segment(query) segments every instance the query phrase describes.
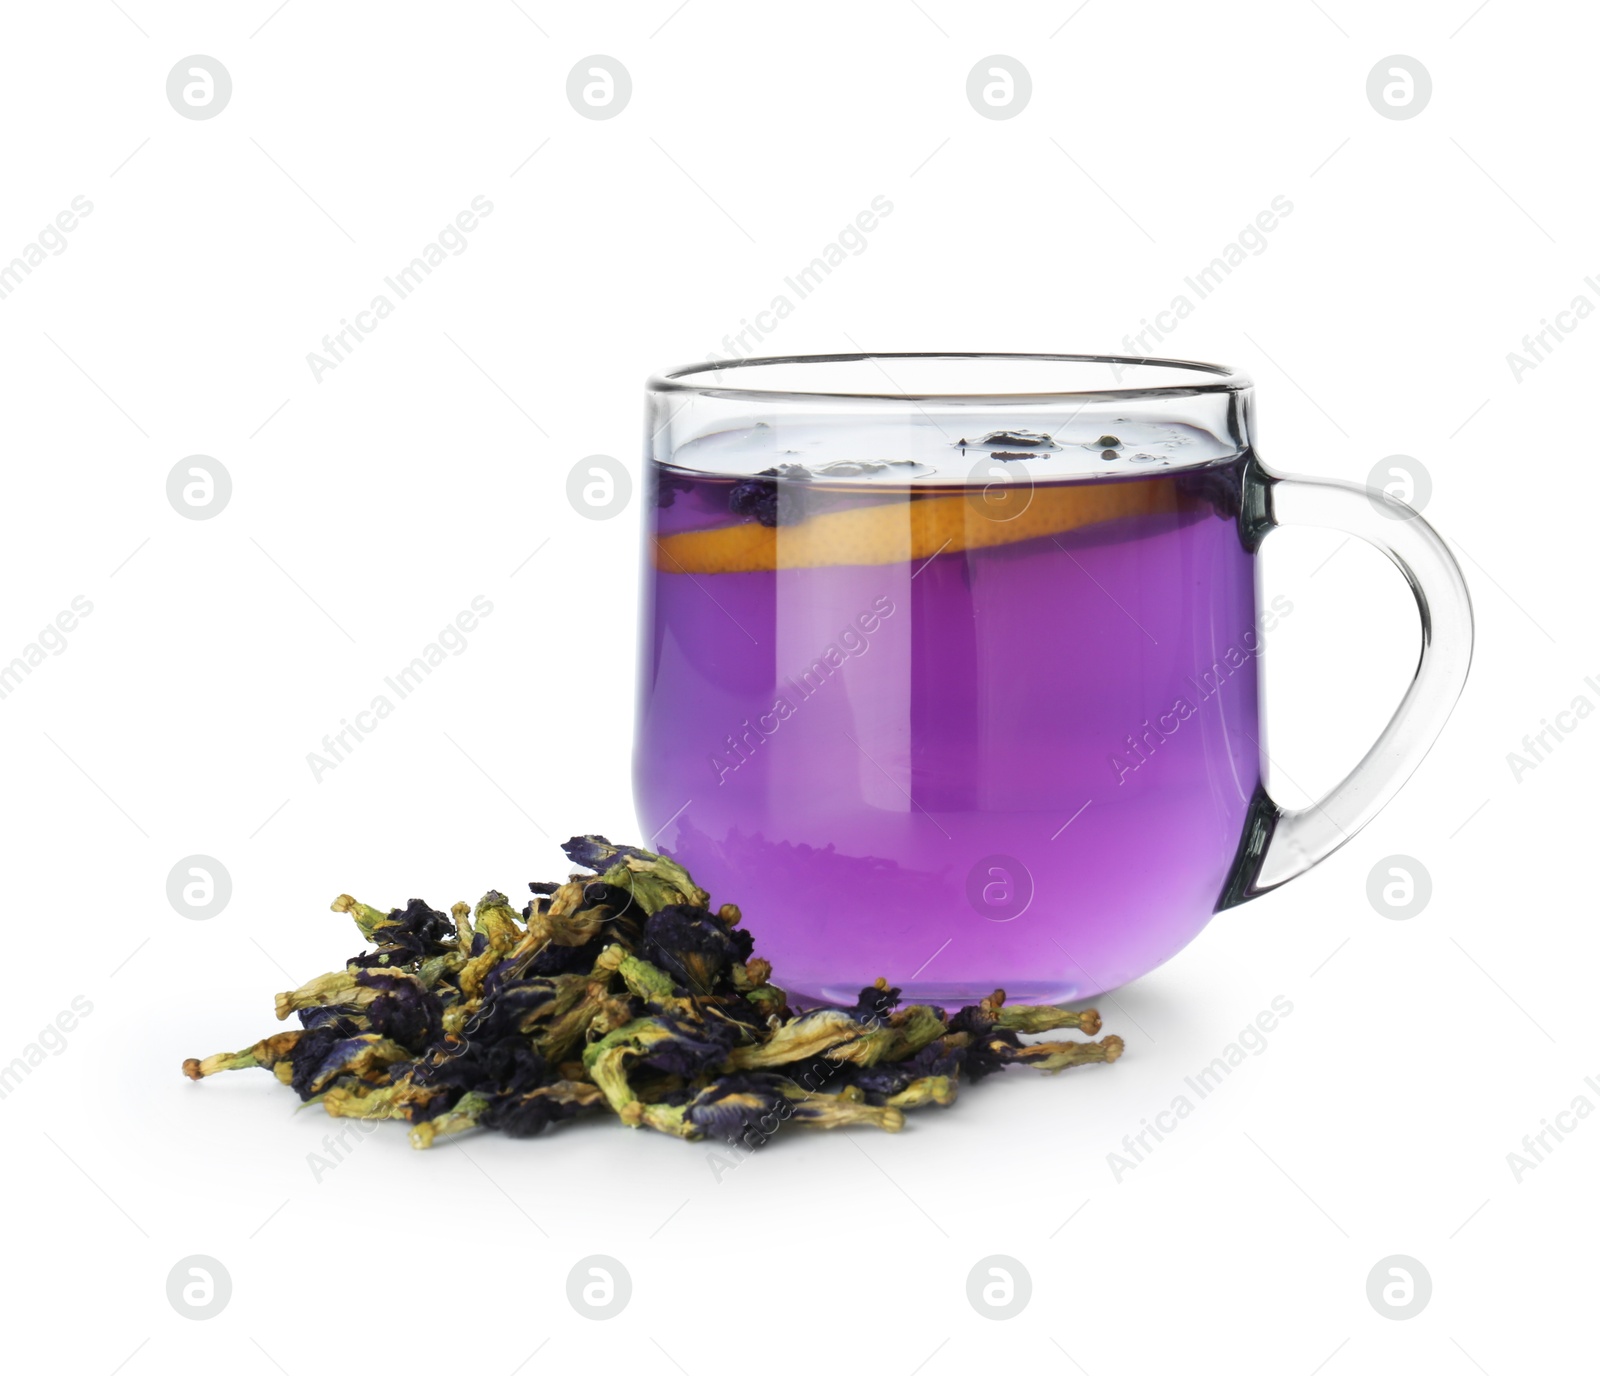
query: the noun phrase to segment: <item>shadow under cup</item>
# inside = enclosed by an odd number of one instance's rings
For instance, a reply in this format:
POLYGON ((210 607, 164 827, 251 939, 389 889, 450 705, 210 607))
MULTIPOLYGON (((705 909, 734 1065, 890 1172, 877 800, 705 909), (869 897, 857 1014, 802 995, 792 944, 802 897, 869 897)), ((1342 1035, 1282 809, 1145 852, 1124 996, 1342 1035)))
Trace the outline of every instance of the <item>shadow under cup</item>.
MULTIPOLYGON (((980 355, 877 355, 700 365, 651 380, 647 437, 648 482, 635 798, 647 845, 679 858, 717 902, 738 902, 781 986, 812 1000, 847 1003, 880 975, 912 1000, 954 1006, 1003 988, 1013 1000, 1058 1002, 1090 997, 1140 976, 1180 951, 1220 908, 1283 881, 1335 847, 1391 794, 1429 744, 1405 722, 1417 693, 1440 724, 1465 675, 1465 657, 1435 666, 1441 682, 1415 685, 1379 746, 1390 753, 1331 794, 1321 816, 1279 812, 1262 789, 1257 658, 1281 608, 1257 601, 1255 549, 1275 518, 1274 487, 1294 497, 1311 523, 1338 524, 1387 548, 1444 549, 1419 517, 1406 533, 1371 511, 1357 489, 1268 474, 1249 449, 1249 381, 1225 368, 1158 360, 980 355)), ((1418 556, 1418 581, 1447 582, 1418 556)), ((1457 612, 1471 629, 1463 584, 1457 612)))

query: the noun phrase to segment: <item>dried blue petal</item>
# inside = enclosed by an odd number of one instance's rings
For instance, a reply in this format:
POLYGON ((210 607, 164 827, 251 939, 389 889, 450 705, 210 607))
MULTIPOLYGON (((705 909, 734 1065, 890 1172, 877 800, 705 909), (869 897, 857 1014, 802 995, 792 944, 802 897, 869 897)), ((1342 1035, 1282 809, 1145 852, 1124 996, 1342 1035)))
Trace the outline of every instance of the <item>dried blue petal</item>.
POLYGON ((298 1011, 298 1016, 303 1028, 309 1030, 333 1027, 339 1037, 352 1036, 363 1029, 365 1015, 362 1010, 350 1005, 331 1004, 311 1006, 298 1011))
POLYGON ((559 1099, 547 1093, 531 1093, 526 1095, 510 1095, 493 1097, 480 1119, 483 1126, 501 1131, 513 1138, 524 1138, 538 1135, 547 1127, 570 1119, 589 1106, 582 1103, 559 1099))
POLYGON ((685 1117, 709 1137, 729 1142, 741 1141, 752 1129, 763 1136, 770 1135, 789 1113, 789 1102, 784 1093, 785 1078, 769 1071, 725 1076, 699 1092, 687 1106, 685 1117))
POLYGON ((1218 517, 1234 520, 1239 514, 1242 504, 1242 467, 1237 462, 1222 466, 1213 466, 1179 473, 1173 479, 1178 491, 1188 496, 1210 504, 1218 517))
POLYGON ((651 464, 651 469, 655 476, 654 502, 657 507, 663 509, 672 507, 679 492, 691 492, 694 488, 694 482, 688 478, 675 476, 666 471, 658 464, 651 464))
POLYGON ((604 836, 592 835, 574 836, 561 845, 561 849, 574 864, 599 872, 609 869, 620 859, 634 858, 652 860, 656 858, 653 854, 635 847, 613 845, 604 836))
POLYGON ((661 1016, 650 1020, 669 1033, 668 1037, 653 1041, 639 1053, 634 1065, 689 1079, 721 1067, 733 1043, 733 1034, 717 1024, 697 1025, 680 1018, 661 1016))
POLYGON ((866 1094, 870 1102, 881 1103, 889 1097, 902 1091, 910 1085, 916 1077, 906 1063, 885 1062, 875 1066, 861 1069, 852 1076, 851 1083, 866 1094))
POLYGON ((879 1021, 886 1017, 901 1002, 901 989, 884 984, 874 984, 861 989, 855 1004, 849 1011, 857 1021, 869 1023, 879 1021))
POLYGON ((965 1078, 975 1081, 1005 1069, 1011 1064, 1011 1057, 1006 1053, 1022 1048, 1022 1043, 1016 1033, 1006 1029, 993 1028, 980 1036, 975 1035, 965 1050, 961 1060, 961 1069, 965 1078))
POLYGON ((741 929, 733 928, 706 909, 682 905, 669 905, 658 910, 644 923, 642 956, 695 993, 704 994, 712 992, 734 962, 749 959, 751 940, 741 929))
POLYGON ((949 1045, 943 1037, 926 1046, 903 1061, 882 1063, 857 1070, 851 1078, 851 1083, 866 1093, 871 1102, 879 1103, 891 1096, 901 1092, 917 1080, 938 1076, 954 1078, 958 1075, 967 1054, 967 1048, 949 1045))
POLYGON ((444 1054, 427 1063, 417 1063, 411 1074, 412 1083, 429 1092, 427 1100, 416 1116, 420 1120, 428 1120, 451 1108, 466 1093, 479 1093, 491 1097, 512 1097, 533 1091, 546 1081, 550 1073, 543 1057, 525 1039, 505 1038, 490 1045, 471 1041, 460 1046, 457 1054, 444 1054))
POLYGON ((450 917, 429 907, 423 900, 413 898, 404 909, 394 909, 386 920, 375 928, 372 939, 378 950, 355 958, 349 963, 363 969, 422 960, 454 948, 457 938, 456 927, 450 917))
POLYGON ((384 990, 366 1009, 367 1022, 372 1031, 383 1035, 416 1053, 421 1053, 440 1037, 442 1030, 442 1010, 439 999, 413 979, 376 970, 362 970, 356 977, 359 984, 384 990))
POLYGON ((584 906, 604 906, 610 908, 614 916, 625 912, 633 905, 633 896, 627 889, 599 880, 594 880, 585 885, 584 892, 584 906))
POLYGON ((492 1043, 507 1037, 521 1036, 533 1021, 552 1012, 560 996, 559 986, 548 977, 518 977, 502 965, 489 972, 485 981, 482 1003, 472 1017, 468 1029, 472 1040, 482 1043, 492 1043))
POLYGON ((978 1036, 986 1034, 995 1026, 994 1006, 985 1003, 963 1006, 949 1018, 947 1026, 950 1033, 968 1033, 978 1036))
POLYGON ((804 519, 810 506, 807 488, 812 478, 811 473, 799 464, 782 464, 735 483, 730 490, 728 505, 731 514, 742 517, 752 517, 761 524, 770 527, 795 524, 804 519))
MULTIPOLYGON (((303 1099, 309 1099, 329 1087, 343 1075, 353 1072, 355 1062, 368 1056, 382 1039, 371 1033, 340 1037, 332 1026, 306 1032, 291 1051, 291 1085, 303 1099)), ((388 1048, 394 1056, 403 1054, 402 1047, 388 1048)))

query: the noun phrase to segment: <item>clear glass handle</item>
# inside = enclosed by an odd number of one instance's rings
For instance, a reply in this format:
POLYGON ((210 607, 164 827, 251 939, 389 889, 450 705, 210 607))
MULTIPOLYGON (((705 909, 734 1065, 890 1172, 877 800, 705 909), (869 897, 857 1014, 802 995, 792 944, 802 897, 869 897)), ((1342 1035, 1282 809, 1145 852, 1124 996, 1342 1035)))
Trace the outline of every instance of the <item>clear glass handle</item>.
POLYGON ((1421 621, 1421 650, 1414 678, 1384 731, 1356 768, 1323 799, 1304 809, 1284 810, 1261 794, 1221 907, 1227 907, 1275 888, 1313 866, 1351 838, 1391 799, 1432 747, 1465 683, 1472 655, 1473 621, 1470 597, 1459 566, 1442 539, 1414 509, 1384 493, 1346 482, 1277 475, 1256 464, 1247 480, 1244 521, 1256 542, 1275 526, 1295 524, 1332 528, 1360 538, 1377 547, 1401 570, 1415 597, 1421 621))

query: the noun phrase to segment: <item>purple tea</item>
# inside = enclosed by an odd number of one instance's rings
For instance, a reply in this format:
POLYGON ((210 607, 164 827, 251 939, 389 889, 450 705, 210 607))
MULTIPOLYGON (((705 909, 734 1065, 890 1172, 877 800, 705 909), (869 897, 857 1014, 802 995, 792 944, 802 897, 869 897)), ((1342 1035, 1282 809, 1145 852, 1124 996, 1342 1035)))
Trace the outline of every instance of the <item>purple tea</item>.
POLYGON ((830 480, 799 466, 756 480, 659 467, 656 543, 647 575, 646 655, 636 774, 642 815, 674 822, 658 840, 716 893, 735 893, 761 920, 762 949, 799 993, 830 1000, 853 1000, 865 974, 881 974, 921 1001, 950 1001, 1001 987, 1016 999, 1057 1001, 1091 995, 1124 982, 1181 949, 1211 914, 1223 889, 1259 779, 1254 560, 1241 542, 1234 503, 1242 455, 1176 475, 1081 478, 981 490, 897 482, 895 472, 830 480), (937 549, 892 557, 921 519, 937 549), (716 546, 708 536, 730 531, 756 538, 716 546), (817 534, 775 558, 810 523, 817 534))
POLYGON ((880 975, 915 1000, 954 1005, 1003 987, 1014 1000, 1059 1002, 1092 996, 1144 974, 1182 949, 1217 911, 1292 878, 1350 837, 1405 780, 1449 712, 1470 660, 1471 617, 1460 575, 1441 540, 1408 508, 1380 492, 1269 473, 1249 449, 1249 383, 1224 368, 1160 360, 970 355, 884 355, 706 364, 653 380, 635 797, 648 846, 678 856, 717 899, 736 894, 759 928, 761 948, 801 996, 843 1003, 880 975), (1343 528, 1379 546, 1405 570, 1432 633, 1397 717, 1359 768, 1318 805, 1279 810, 1262 787, 1258 674, 1263 639, 1288 602, 1258 603, 1255 549, 1283 519, 1343 528))

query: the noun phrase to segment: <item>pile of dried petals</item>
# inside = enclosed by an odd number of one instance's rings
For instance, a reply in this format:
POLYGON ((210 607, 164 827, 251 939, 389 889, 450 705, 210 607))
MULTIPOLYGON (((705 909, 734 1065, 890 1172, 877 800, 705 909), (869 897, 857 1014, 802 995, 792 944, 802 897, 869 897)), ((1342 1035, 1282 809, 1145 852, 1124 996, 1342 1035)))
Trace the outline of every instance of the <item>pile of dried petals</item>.
POLYGON ((458 902, 449 917, 418 900, 386 914, 343 894, 331 907, 349 914, 374 948, 275 1000, 279 1020, 298 1014, 302 1028, 270 1036, 242 1051, 184 1061, 184 1073, 195 1080, 220 1071, 260 1066, 335 1117, 405 1119, 416 1147, 480 1126, 526 1137, 587 1110, 610 1109, 623 1123, 689 1139, 766 1137, 784 1122, 827 1128, 860 1124, 897 1132, 908 1108, 952 1102, 959 1076, 973 1081, 1017 1063, 1048 1071, 1118 1059, 1122 1039, 1024 1043, 1019 1034, 1074 1028, 1092 1037, 1100 1028, 1098 1013, 1045 1006, 1005 1006, 1003 991, 949 1016, 932 1006, 899 1006, 899 991, 878 980, 849 1008, 792 1012, 731 903, 711 911, 707 894, 672 859, 586 835, 563 846, 571 862, 595 872, 561 884, 537 883, 520 916, 501 893, 490 891, 472 910, 458 902))

